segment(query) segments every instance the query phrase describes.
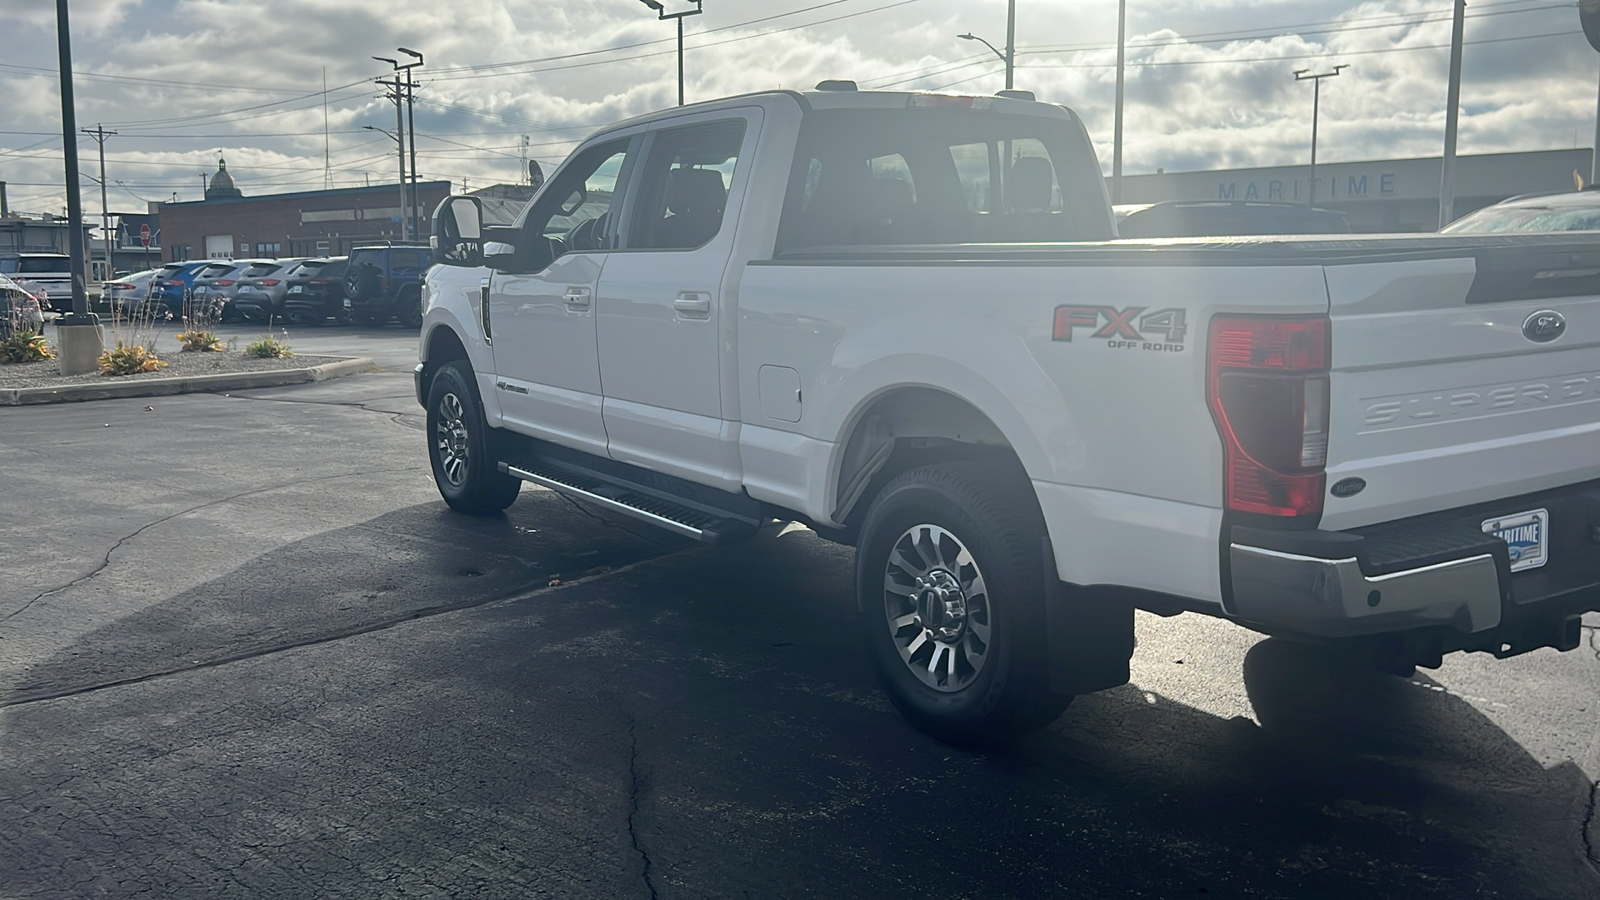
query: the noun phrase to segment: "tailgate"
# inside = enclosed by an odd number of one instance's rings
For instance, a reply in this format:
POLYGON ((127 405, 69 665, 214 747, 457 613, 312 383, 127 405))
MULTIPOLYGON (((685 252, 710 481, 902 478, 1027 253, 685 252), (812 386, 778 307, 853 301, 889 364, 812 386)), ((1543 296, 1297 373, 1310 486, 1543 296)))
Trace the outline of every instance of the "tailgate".
POLYGON ((1461 248, 1460 256, 1326 266, 1332 327, 1331 406, 1324 530, 1340 530, 1474 504, 1600 478, 1600 236, 1581 238, 1546 236, 1511 246, 1461 248))

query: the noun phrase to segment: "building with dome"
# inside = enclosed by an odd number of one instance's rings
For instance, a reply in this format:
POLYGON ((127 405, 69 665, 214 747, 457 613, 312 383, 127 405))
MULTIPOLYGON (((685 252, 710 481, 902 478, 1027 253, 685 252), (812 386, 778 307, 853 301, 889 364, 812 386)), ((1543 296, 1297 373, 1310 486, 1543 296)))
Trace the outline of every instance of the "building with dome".
POLYGON ((345 255, 352 246, 407 239, 427 241, 433 209, 449 195, 451 186, 447 180, 417 183, 419 219, 416 234, 409 234, 405 224, 406 204, 399 182, 360 187, 245 196, 221 156, 215 172, 206 183, 203 200, 160 203, 161 248, 167 260, 304 257, 345 255))
POLYGON ((206 201, 243 197, 242 191, 236 187, 226 168, 225 159, 219 156, 218 168, 207 184, 204 195, 206 201))

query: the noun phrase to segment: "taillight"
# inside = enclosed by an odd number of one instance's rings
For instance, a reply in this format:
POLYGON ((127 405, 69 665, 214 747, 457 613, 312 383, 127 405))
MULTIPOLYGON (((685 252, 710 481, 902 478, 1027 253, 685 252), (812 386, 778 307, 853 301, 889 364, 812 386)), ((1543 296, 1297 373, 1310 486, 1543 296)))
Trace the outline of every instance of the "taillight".
POLYGON ((278 279, 263 279, 255 283, 260 286, 274 286, 280 283, 278 279))
POLYGON ((166 282, 167 286, 180 287, 184 286, 183 280, 174 279, 166 282))
POLYGON ((232 280, 220 279, 213 282, 214 285, 222 287, 231 286, 236 283, 232 280))
POLYGON ((125 283, 113 283, 107 286, 107 289, 115 291, 122 290, 131 290, 135 286, 125 283))
POLYGON ((1290 517, 1319 515, 1322 511, 1328 441, 1330 336, 1327 317, 1217 317, 1210 325, 1207 398, 1225 447, 1225 504, 1228 511, 1290 517))

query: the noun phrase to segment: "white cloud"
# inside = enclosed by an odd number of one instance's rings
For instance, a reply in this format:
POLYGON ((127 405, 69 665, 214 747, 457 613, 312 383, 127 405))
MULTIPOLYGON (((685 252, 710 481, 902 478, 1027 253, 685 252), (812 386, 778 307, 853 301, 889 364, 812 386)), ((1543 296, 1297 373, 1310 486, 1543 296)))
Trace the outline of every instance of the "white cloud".
MULTIPOLYGON (((676 102, 674 30, 634 0, 549 3, 542 0, 471 0, 403 7, 383 0, 72 0, 78 123, 117 129, 106 149, 115 207, 139 208, 135 197, 193 199, 220 150, 248 194, 317 188, 323 184, 323 68, 329 83, 328 141, 335 184, 393 179, 393 143, 363 126, 394 129, 394 108, 368 80, 388 70, 370 59, 407 45, 427 54, 416 112, 423 176, 481 183, 517 178, 520 134, 549 169, 591 128, 676 102)), ((1323 82, 1319 161, 1438 154, 1442 141, 1450 1, 1211 2, 1130 9, 1124 171, 1176 170, 1299 162, 1308 150, 1312 89, 1290 72, 1349 63, 1342 76, 1323 82)), ((968 29, 1004 47, 1005 0, 917 0, 888 8, 896 0, 852 0, 742 28, 727 27, 818 5, 825 0, 706 0, 704 14, 686 19, 688 96, 692 100, 778 87, 804 88, 828 77, 851 77, 868 86, 985 91, 1001 87, 1000 62, 981 45, 955 38, 968 29)), ((1574 9, 1545 0, 1469 6, 1460 153, 1588 146, 1593 134, 1598 57, 1578 32, 1574 9)), ((59 103, 52 72, 55 48, 53 6, 36 0, 0 0, 9 51, 0 61, 0 174, 20 210, 60 209, 59 103)), ((1116 5, 1030 1, 1019 4, 1017 85, 1079 110, 1110 166, 1116 5)), ((81 153, 85 176, 98 174, 90 141, 81 153)))

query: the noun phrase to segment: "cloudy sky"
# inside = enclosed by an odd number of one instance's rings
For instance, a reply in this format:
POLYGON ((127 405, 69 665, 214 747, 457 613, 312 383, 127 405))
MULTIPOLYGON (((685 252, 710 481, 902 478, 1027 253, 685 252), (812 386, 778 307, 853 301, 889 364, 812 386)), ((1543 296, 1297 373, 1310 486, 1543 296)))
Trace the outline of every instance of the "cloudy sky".
MULTIPOLYGON (((415 111, 421 175, 476 187, 519 179, 523 149, 550 169, 590 129, 676 102, 674 31, 636 0, 467 0, 410 4, 373 0, 70 0, 78 126, 117 130, 104 146, 112 209, 142 212, 145 200, 196 199, 220 152, 240 188, 250 195, 395 180, 393 140, 364 126, 394 130, 394 107, 374 84, 402 45, 425 53, 415 111)), ((1312 87, 1293 81, 1293 70, 1351 66, 1323 87, 1319 162, 1439 155, 1443 140, 1451 0, 1200 0, 1180 6, 1129 0, 1125 172, 1299 163, 1308 155, 1312 87)), ((823 78, 854 78, 864 87, 990 92, 1003 87, 1003 63, 982 45, 955 37, 970 30, 1003 48, 1007 0, 705 0, 703 14, 686 20, 687 95, 690 101, 777 87, 806 88, 823 78)), ((1574 0, 1473 0, 1467 10, 1460 150, 1463 154, 1592 146, 1600 59, 1581 34, 1574 0)), ((15 210, 60 212, 64 207, 54 4, 46 0, 0 0, 0 172, 15 210)), ((1111 0, 1018 0, 1016 83, 1085 116, 1107 170, 1110 164, 1117 4, 1111 0)), ((93 139, 79 135, 85 210, 99 212, 98 160, 93 139)))

